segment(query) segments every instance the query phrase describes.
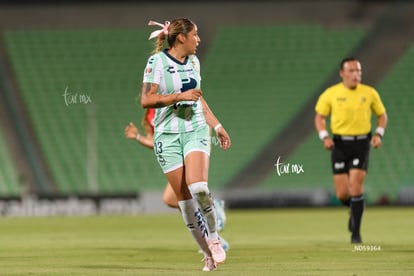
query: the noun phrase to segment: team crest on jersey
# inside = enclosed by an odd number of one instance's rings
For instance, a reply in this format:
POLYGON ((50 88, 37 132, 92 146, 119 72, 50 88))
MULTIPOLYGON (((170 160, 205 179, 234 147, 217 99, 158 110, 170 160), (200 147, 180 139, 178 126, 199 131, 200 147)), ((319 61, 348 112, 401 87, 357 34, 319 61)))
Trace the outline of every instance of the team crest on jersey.
POLYGON ((152 72, 152 68, 149 67, 145 69, 145 74, 150 74, 152 72))
POLYGON ((199 64, 200 63, 196 62, 196 59, 193 55, 191 59, 190 59, 192 66, 197 73, 200 73, 200 69, 199 64))

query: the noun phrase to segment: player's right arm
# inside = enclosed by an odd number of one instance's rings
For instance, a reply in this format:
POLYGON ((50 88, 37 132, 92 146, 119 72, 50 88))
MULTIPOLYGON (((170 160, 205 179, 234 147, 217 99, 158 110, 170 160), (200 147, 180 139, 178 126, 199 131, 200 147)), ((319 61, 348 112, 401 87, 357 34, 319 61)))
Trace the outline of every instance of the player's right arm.
POLYGON ((330 150, 334 147, 334 143, 327 130, 326 122, 326 118, 327 116, 330 112, 331 108, 328 100, 327 99, 327 91, 325 90, 318 99, 318 100, 315 107, 315 112, 316 112, 314 120, 315 127, 317 131, 319 137, 322 141, 325 149, 330 150))
POLYGON ((152 83, 144 82, 142 87, 140 99, 143 108, 159 108, 167 106, 172 105, 181 101, 197 101, 200 97, 202 95, 202 91, 199 89, 190 89, 183 93, 177 92, 170 94, 165 95, 161 95, 157 93, 158 89, 158 84, 152 83))
POLYGON ((323 142, 324 146, 325 149, 329 150, 333 148, 334 144, 333 140, 332 139, 329 135, 326 129, 326 116, 324 116, 318 113, 316 113, 314 121, 316 130, 317 130, 319 137, 323 142))

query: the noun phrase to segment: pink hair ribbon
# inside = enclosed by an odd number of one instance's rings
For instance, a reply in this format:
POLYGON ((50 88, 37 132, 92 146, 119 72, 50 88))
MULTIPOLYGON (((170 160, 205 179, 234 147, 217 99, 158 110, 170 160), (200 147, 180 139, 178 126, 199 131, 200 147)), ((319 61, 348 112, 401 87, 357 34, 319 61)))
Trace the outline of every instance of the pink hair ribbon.
POLYGON ((151 40, 153 38, 157 37, 160 33, 164 33, 166 36, 168 33, 168 28, 170 24, 170 21, 165 21, 165 24, 163 24, 150 20, 148 23, 149 26, 154 25, 156 25, 162 27, 162 29, 154 31, 150 34, 149 40, 151 40))

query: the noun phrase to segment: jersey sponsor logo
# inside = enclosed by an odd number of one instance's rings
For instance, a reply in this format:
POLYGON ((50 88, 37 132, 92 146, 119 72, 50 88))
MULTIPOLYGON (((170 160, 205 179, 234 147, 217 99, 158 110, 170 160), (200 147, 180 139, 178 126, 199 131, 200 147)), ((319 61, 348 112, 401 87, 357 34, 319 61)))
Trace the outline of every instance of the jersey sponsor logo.
POLYGON ((169 67, 165 70, 171 74, 173 74, 177 71, 175 71, 173 66, 167 66, 169 67))
MULTIPOLYGON (((191 89, 193 89, 197 87, 197 81, 193 78, 191 78, 181 79, 182 83, 182 88, 179 90, 183 93, 191 89)), ((179 107, 189 107, 191 106, 196 107, 198 103, 194 102, 181 102, 173 105, 173 108, 176 109, 179 107)))
POLYGON ((149 67, 145 69, 145 74, 150 74, 152 72, 152 68, 149 67))
POLYGON ((348 99, 345 97, 338 97, 335 99, 339 102, 344 102, 348 99))
POLYGON ((200 143, 204 145, 204 146, 208 146, 207 145, 208 140, 204 138, 202 138, 201 140, 200 138, 200 143))
POLYGON ((179 69, 176 71, 180 73, 181 72, 190 72, 194 71, 190 68, 186 69, 179 69))
POLYGON ((166 71, 170 73, 171 74, 173 74, 177 72, 180 73, 190 72, 194 71, 190 68, 182 69, 177 69, 173 66, 168 66, 167 68, 166 66, 166 71))
POLYGON ((197 87, 197 81, 193 78, 188 78, 186 79, 182 79, 182 85, 181 92, 185 92, 186 91, 197 87))

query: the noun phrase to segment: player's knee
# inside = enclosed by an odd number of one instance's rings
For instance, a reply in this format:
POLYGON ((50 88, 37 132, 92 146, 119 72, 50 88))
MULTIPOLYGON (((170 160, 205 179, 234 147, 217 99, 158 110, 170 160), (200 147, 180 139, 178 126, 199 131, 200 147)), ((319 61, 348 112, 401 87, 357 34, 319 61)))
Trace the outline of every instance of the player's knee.
POLYGON ((363 194, 364 190, 363 183, 359 182, 352 182, 349 188, 349 192, 350 196, 357 196, 363 194))
POLYGON ((358 186, 360 187, 355 187, 351 189, 350 190, 350 196, 352 196, 353 197, 362 195, 364 192, 364 190, 362 186, 358 186))

